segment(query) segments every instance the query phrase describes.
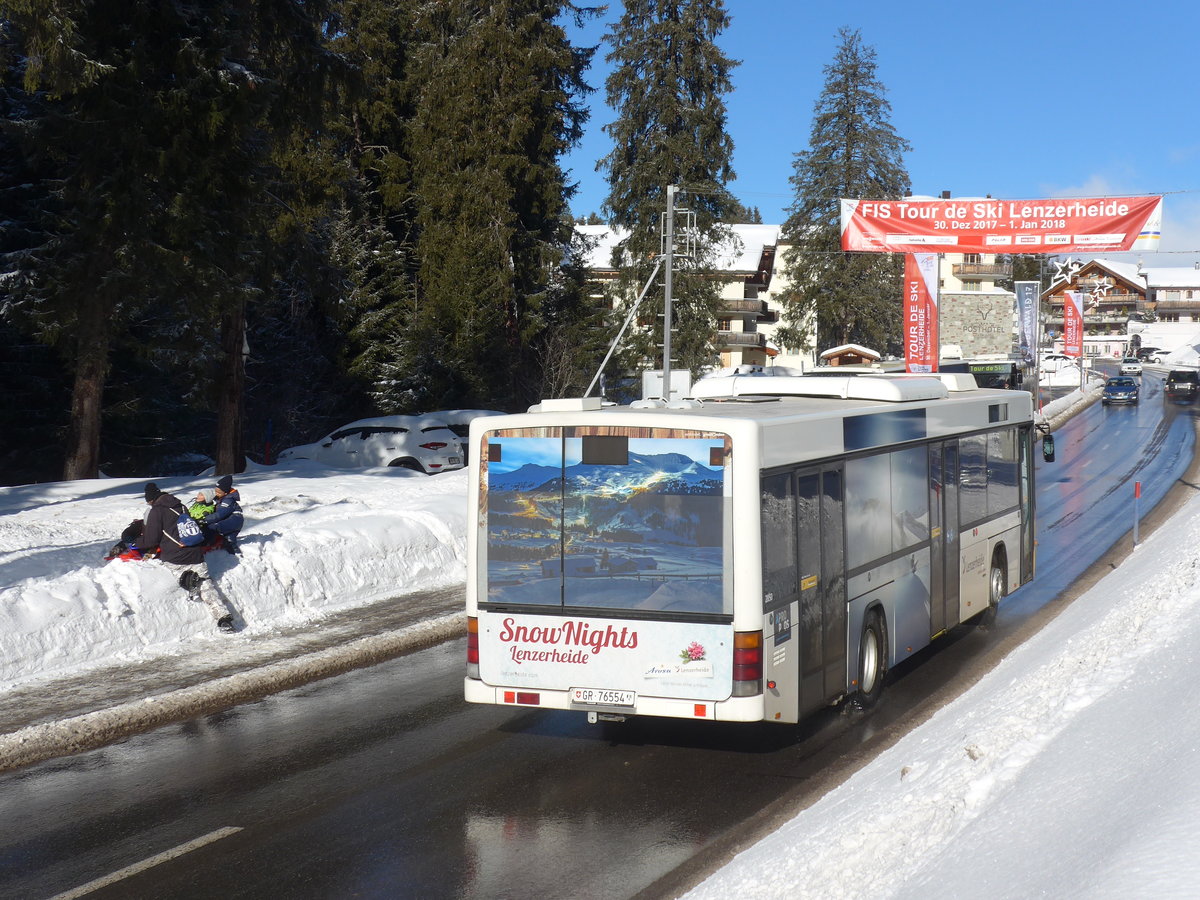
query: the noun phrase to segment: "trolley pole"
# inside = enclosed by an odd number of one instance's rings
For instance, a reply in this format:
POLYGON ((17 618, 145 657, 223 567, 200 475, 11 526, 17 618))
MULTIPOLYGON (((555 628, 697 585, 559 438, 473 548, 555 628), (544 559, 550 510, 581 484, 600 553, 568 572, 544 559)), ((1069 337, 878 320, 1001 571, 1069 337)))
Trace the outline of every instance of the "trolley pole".
POLYGON ((671 398, 671 352, 673 269, 674 243, 674 225, 675 195, 678 189, 677 185, 668 185, 666 189, 666 209, 665 242, 666 263, 664 283, 663 352, 663 399, 669 402, 671 398))

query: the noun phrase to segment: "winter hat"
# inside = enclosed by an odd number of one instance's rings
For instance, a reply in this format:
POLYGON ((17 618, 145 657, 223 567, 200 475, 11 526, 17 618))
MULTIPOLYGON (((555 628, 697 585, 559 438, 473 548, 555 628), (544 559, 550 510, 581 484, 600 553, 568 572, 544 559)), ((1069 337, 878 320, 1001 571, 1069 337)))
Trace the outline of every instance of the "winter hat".
POLYGON ((151 482, 145 486, 144 494, 146 503, 152 503, 164 493, 159 489, 155 483, 151 482))
POLYGON ((216 485, 222 492, 227 493, 232 490, 232 476, 227 474, 221 477, 216 485))
POLYGON ((212 498, 209 492, 205 490, 200 490, 196 495, 193 502, 199 502, 207 505, 212 502, 212 498))

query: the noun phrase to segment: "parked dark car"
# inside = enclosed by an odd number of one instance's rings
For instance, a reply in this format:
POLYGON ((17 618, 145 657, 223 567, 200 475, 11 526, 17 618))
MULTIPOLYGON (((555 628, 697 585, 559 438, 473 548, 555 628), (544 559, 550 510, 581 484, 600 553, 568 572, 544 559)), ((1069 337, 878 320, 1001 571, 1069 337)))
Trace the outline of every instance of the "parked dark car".
POLYGON ((1137 403, 1139 399, 1139 386, 1137 380, 1129 376, 1116 376, 1108 379, 1103 390, 1101 400, 1104 405, 1112 403, 1137 403))
POLYGON ((1164 392, 1167 397, 1178 399, 1191 399, 1196 397, 1200 391, 1200 372, 1193 370, 1172 370, 1168 373, 1165 384, 1164 392))

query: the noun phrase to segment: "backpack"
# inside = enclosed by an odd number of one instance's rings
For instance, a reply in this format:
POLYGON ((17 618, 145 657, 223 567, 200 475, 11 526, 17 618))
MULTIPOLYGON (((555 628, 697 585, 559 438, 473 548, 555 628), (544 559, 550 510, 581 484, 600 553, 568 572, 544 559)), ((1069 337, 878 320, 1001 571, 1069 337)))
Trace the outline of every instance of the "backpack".
POLYGON ((192 547, 204 544, 207 538, 197 521, 190 514, 186 508, 178 516, 177 523, 178 543, 182 546, 192 547))

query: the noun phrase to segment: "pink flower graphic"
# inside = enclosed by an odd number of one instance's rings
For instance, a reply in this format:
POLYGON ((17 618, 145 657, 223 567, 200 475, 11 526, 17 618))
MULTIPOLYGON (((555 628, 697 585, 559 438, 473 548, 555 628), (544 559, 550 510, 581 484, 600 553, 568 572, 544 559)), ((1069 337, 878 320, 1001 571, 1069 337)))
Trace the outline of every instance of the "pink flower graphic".
POLYGON ((705 648, 699 643, 693 640, 680 654, 680 658, 685 662, 701 661, 705 659, 705 648))

